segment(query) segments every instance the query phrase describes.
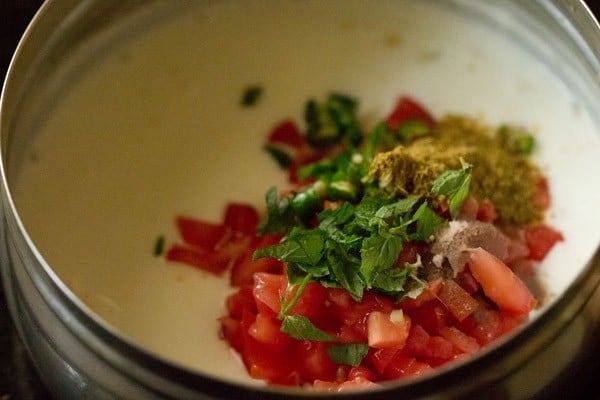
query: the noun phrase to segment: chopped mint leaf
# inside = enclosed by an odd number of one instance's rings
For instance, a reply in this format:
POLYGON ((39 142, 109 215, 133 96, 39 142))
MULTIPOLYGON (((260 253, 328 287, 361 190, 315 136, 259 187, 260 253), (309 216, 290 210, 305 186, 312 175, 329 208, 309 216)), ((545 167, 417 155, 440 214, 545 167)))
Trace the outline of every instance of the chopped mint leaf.
POLYGON ((267 145, 263 147, 275 161, 276 161, 280 168, 284 169, 288 168, 292 161, 292 158, 289 153, 275 146, 267 145))
POLYGON ((334 342, 338 340, 334 337, 316 327, 309 319, 299 314, 293 315, 286 315, 283 319, 281 331, 296 339, 303 340, 309 340, 325 342, 334 342))
POLYGON ((253 85, 246 88, 244 91, 240 101, 240 104, 245 107, 255 106, 261 96, 263 92, 263 88, 257 85, 253 85))
POLYGON ((267 210, 267 214, 260 223, 258 227, 258 232, 262 235, 280 233, 285 233, 294 222, 294 216, 289 197, 285 197, 279 200, 277 195, 277 191, 275 187, 271 187, 267 192, 266 196, 267 210))
POLYGON ((254 253, 253 258, 254 260, 265 257, 272 257, 286 262, 303 263, 310 265, 316 265, 321 259, 323 255, 324 245, 324 239, 321 231, 317 230, 309 230, 297 228, 292 230, 289 236, 280 243, 270 246, 257 249, 254 253))
POLYGON ((402 249, 402 241, 398 236, 392 235, 381 236, 376 234, 364 239, 361 250, 361 265, 360 270, 367 282, 367 287, 370 287, 376 274, 379 270, 387 268, 393 265, 396 261, 402 249))
POLYGON ((449 201, 449 207, 451 215, 454 219, 468 195, 471 178, 470 170, 472 166, 471 164, 467 163, 461 158, 461 162, 462 168, 459 170, 450 170, 446 171, 436 178, 432 185, 431 192, 434 194, 440 194, 446 196, 449 201))
POLYGON ((164 235, 159 235, 156 240, 154 244, 154 248, 153 253, 155 257, 157 257, 161 256, 164 252, 165 239, 164 235))
POLYGON ((350 343, 348 344, 342 344, 330 346, 326 350, 331 359, 337 364, 342 365, 349 365, 356 368, 362 362, 363 358, 367 355, 369 348, 368 344, 364 343, 350 343))
POLYGON ((413 219, 416 223, 416 227, 415 240, 429 241, 438 229, 447 222, 444 218, 439 215, 428 206, 427 202, 423 202, 414 214, 413 219))

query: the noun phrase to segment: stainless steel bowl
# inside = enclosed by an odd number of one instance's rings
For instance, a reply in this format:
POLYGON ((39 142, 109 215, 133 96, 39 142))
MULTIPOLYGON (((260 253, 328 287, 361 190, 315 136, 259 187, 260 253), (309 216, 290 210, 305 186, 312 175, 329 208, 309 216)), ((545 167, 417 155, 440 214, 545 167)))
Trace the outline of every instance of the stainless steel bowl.
MULTIPOLYGON (((2 95, 0 127, 2 154, 2 195, 1 258, 2 276, 13 319, 33 361, 56 398, 126 398, 130 399, 179 398, 216 398, 281 399, 319 397, 318 393, 292 389, 250 387, 213 378, 187 369, 155 356, 125 338, 111 326, 91 312, 56 275, 37 250, 19 217, 11 196, 11 176, 27 140, 26 133, 35 125, 37 116, 29 111, 39 109, 47 98, 49 79, 57 70, 57 66, 82 43, 98 34, 108 25, 127 20, 128 16, 149 3, 142 0, 108 0, 100 1, 50 0, 43 5, 22 39, 9 70, 2 95)), ((561 395, 575 396, 586 380, 598 373, 595 368, 600 351, 600 251, 597 250, 580 274, 545 312, 517 334, 488 349, 470 361, 419 379, 394 383, 368 394, 370 398, 556 398, 561 395)), ((445 4, 478 19, 524 43, 545 63, 559 61, 553 68, 590 111, 600 117, 600 92, 597 85, 600 68, 600 28, 583 2, 567 0, 496 2, 472 2, 448 0, 445 4), (493 11, 518 24, 519 29, 509 28, 502 18, 496 19, 493 11)), ((159 2, 158 10, 171 10, 177 2, 159 2)), ((343 398, 364 398, 362 393, 344 393, 343 398)))

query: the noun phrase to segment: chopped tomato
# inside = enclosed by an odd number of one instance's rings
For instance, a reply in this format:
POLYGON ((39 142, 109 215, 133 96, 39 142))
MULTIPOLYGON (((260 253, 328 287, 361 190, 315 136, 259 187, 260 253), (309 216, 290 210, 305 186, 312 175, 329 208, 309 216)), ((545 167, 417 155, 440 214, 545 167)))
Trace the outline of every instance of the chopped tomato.
POLYGON ((248 332, 252 337, 261 343, 268 344, 274 347, 281 348, 287 345, 292 341, 291 337, 280 330, 281 326, 281 322, 274 317, 259 313, 256 317, 254 321, 250 326, 248 332))
POLYGON ((442 327, 439 331, 440 335, 449 341, 454 347, 457 350, 461 353, 469 354, 473 354, 477 352, 480 348, 480 346, 476 339, 464 333, 457 328, 453 326, 448 326, 446 327, 442 327))
POLYGON ((268 315, 277 315, 281 310, 281 299, 285 293, 285 290, 287 286, 287 280, 284 275, 259 272, 254 274, 254 279, 253 294, 255 298, 259 312, 268 315))
POLYGON ((419 361, 414 357, 412 357, 401 352, 399 352, 389 364, 384 373, 384 377, 389 380, 407 376, 416 376, 432 370, 431 366, 425 362, 419 361))
POLYGON ((184 242, 188 244, 200 247, 206 249, 214 249, 219 242, 223 241, 227 231, 227 229, 224 225, 207 222, 188 217, 180 216, 176 218, 176 224, 184 242))
POLYGON ((525 228, 525 239, 527 246, 529 249, 529 257, 537 261, 543 260, 555 244, 560 241, 564 240, 563 235, 556 230, 546 225, 540 225, 538 226, 533 226, 525 228))
POLYGON ((551 205, 551 199, 548 182, 546 178, 542 177, 536 186, 536 191, 534 201, 536 205, 544 210, 548 209, 551 205))
POLYGON ((414 299, 408 297, 404 299, 400 302, 400 308, 407 310, 417 308, 428 302, 429 302, 437 298, 439 292, 442 284, 442 279, 435 279, 427 283, 427 287, 414 299))
POLYGON ((304 142, 304 139, 299 129, 294 121, 290 119, 281 122, 273 128, 268 138, 268 143, 276 143, 286 145, 297 149, 301 147, 304 142))
POLYGON ((378 349, 374 349, 369 353, 369 357, 373 365, 379 373, 383 373, 399 351, 401 349, 393 348, 382 348, 378 349))
POLYGON ((239 320, 242 316, 245 309, 255 314, 257 313, 256 302, 255 302, 252 290, 252 285, 243 285, 234 293, 228 296, 225 303, 228 311, 228 315, 239 320))
POLYGON ((230 263, 229 259, 222 257, 220 257, 215 253, 202 248, 193 248, 174 244, 168 251, 165 258, 170 261, 182 263, 199 268, 203 270, 217 275, 221 275, 226 270, 230 263))
POLYGON ((306 340, 298 343, 297 350, 297 358, 301 364, 301 373, 305 381, 311 382, 317 379, 332 381, 336 379, 336 373, 338 369, 338 365, 333 362, 326 351, 327 345, 323 342, 310 341, 306 340))
POLYGON ((409 333, 411 321, 409 317, 405 315, 401 310, 394 310, 389 314, 377 311, 374 311, 369 314, 367 323, 368 331, 368 343, 370 347, 377 348, 393 348, 400 349, 404 347, 409 333))
POLYGON ((273 351, 272 347, 262 343, 255 339, 250 333, 250 327, 254 323, 256 316, 246 312, 242 318, 240 326, 242 337, 242 358, 251 376, 256 379, 263 379, 272 382, 293 384, 293 367, 288 361, 288 357, 285 352, 277 351, 273 351))
POLYGON ((430 332, 437 332, 441 327, 449 325, 453 317, 450 314, 447 308, 436 299, 433 300, 426 303, 417 308, 406 310, 411 318, 413 323, 417 323, 419 324, 430 332))
POLYGON ((479 205, 476 216, 477 220, 484 222, 492 222, 496 220, 497 216, 496 208, 493 203, 488 200, 484 200, 480 202, 479 201, 479 205))
POLYGON ((431 128, 435 123, 435 120, 425 108, 425 107, 415 100, 409 97, 403 96, 398 101, 394 109, 386 120, 387 125, 393 130, 397 129, 404 121, 417 120, 424 122, 431 128))
POLYGON ((478 306, 478 302, 464 289, 452 279, 446 279, 443 283, 439 292, 438 298, 442 304, 444 304, 457 320, 462 321, 476 310, 478 306))
POLYGON ((514 272, 500 260, 490 253, 481 248, 477 248, 468 250, 470 255, 470 270, 476 280, 480 283, 484 293, 495 303, 502 309, 519 314, 527 314, 536 306, 536 300, 528 288, 514 272))
POLYGON ((256 230, 260 217, 257 210, 250 205, 238 203, 231 203, 226 206, 223 224, 225 227, 229 228, 236 233, 248 236, 256 236, 256 230))
POLYGON ((283 263, 278 260, 271 258, 262 258, 257 260, 253 260, 253 253, 256 248, 271 245, 278 243, 281 237, 280 235, 266 235, 254 241, 252 246, 246 249, 245 252, 234 260, 230 277, 230 284, 235 287, 247 284, 252 284, 254 281, 254 273, 258 272, 281 273, 283 270, 283 263))

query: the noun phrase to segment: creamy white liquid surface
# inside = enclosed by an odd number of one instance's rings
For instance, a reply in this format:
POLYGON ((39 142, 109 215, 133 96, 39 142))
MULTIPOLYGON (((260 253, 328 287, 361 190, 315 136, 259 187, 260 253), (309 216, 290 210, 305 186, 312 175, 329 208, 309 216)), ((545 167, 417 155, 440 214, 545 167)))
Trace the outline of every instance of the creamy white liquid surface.
POLYGON ((191 7, 184 15, 156 26, 127 43, 117 44, 106 58, 98 61, 57 103, 43 123, 12 189, 20 216, 38 249, 60 278, 90 308, 129 339, 164 358, 225 379, 249 381, 241 363, 218 335, 218 318, 225 313, 224 298, 229 291, 227 278, 218 278, 189 267, 153 257, 153 246, 158 235, 165 234, 168 243, 179 240, 174 225, 174 215, 182 214, 219 222, 226 201, 245 201, 262 207, 265 190, 272 185, 284 186, 285 176, 261 148, 270 128, 286 116, 301 121, 304 102, 309 96, 323 99, 331 90, 358 96, 367 126, 388 113, 399 96, 407 93, 427 105, 437 117, 449 111, 479 116, 491 124, 516 123, 535 130, 539 141, 536 157, 549 176, 554 203, 548 219, 565 235, 565 242, 555 248, 539 272, 551 293, 559 294, 578 274, 600 240, 600 180, 592 178, 600 169, 600 142, 596 127, 572 95, 548 70, 507 40, 432 3, 400 1, 363 2, 359 1, 258 1, 209 2, 206 7, 191 7), (241 108, 238 101, 246 85, 261 84, 265 92, 256 107, 241 108))

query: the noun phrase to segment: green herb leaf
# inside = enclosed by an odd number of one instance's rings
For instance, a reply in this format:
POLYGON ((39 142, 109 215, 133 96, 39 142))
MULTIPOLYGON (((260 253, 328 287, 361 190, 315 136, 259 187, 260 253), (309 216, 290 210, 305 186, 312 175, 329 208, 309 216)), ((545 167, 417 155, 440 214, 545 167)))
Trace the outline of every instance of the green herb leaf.
POLYGON ((367 287, 370 287, 376 274, 379 270, 387 268, 393 265, 397 260, 402 248, 402 242, 400 238, 394 235, 381 236, 376 234, 363 240, 361 251, 361 263, 360 270, 367 283, 367 287))
POLYGON ((361 301, 365 287, 365 283, 359 273, 360 261, 351 257, 350 255, 345 252, 343 248, 333 241, 329 241, 328 249, 326 253, 326 257, 332 278, 353 297, 356 301, 361 301))
POLYGON ((325 342, 334 342, 338 340, 335 337, 319 329, 307 318, 298 314, 286 315, 283 319, 281 327, 281 331, 296 339, 303 340, 309 340, 325 342))
POLYGON ((471 179, 470 169, 472 168, 472 165, 467 163, 461 158, 462 169, 458 170, 450 170, 446 171, 436 178, 432 185, 431 193, 445 195, 449 200, 449 207, 451 215, 454 218, 460 209, 469 192, 469 187, 471 179))
POLYGON ((423 202, 414 214, 413 219, 416 223, 416 230, 414 240, 420 240, 429 241, 430 239, 441 226, 445 225, 447 221, 428 206, 427 202, 423 202))
POLYGON ((294 214, 289 197, 285 197, 280 200, 278 198, 276 187, 271 187, 266 194, 267 214, 260 223, 258 227, 258 232, 262 235, 280 233, 286 233, 290 226, 292 226, 294 222, 294 214))
POLYGON ((316 265, 321 259, 323 255, 324 245, 324 239, 322 233, 318 230, 307 230, 298 228, 294 228, 288 237, 280 243, 270 246, 257 249, 254 253, 253 258, 254 260, 265 257, 270 257, 278 259, 282 261, 297 263, 301 264, 316 265))
POLYGON ((154 244, 154 249, 153 253, 155 257, 158 257, 162 255, 164 251, 165 239, 164 235, 159 235, 156 240, 154 244))
POLYGON ((240 101, 240 104, 245 107, 253 106, 257 103, 261 96, 263 92, 263 87, 255 85, 254 86, 250 86, 245 89, 240 101))
POLYGON ((275 146, 267 145, 263 147, 269 154, 277 163, 280 168, 285 169, 291 164, 292 158, 289 153, 275 146))
POLYGON ((337 364, 344 365, 349 365, 356 368, 362 362, 363 358, 367 355, 369 348, 368 344, 364 343, 351 343, 349 344, 344 344, 329 346, 326 350, 331 359, 337 364))

